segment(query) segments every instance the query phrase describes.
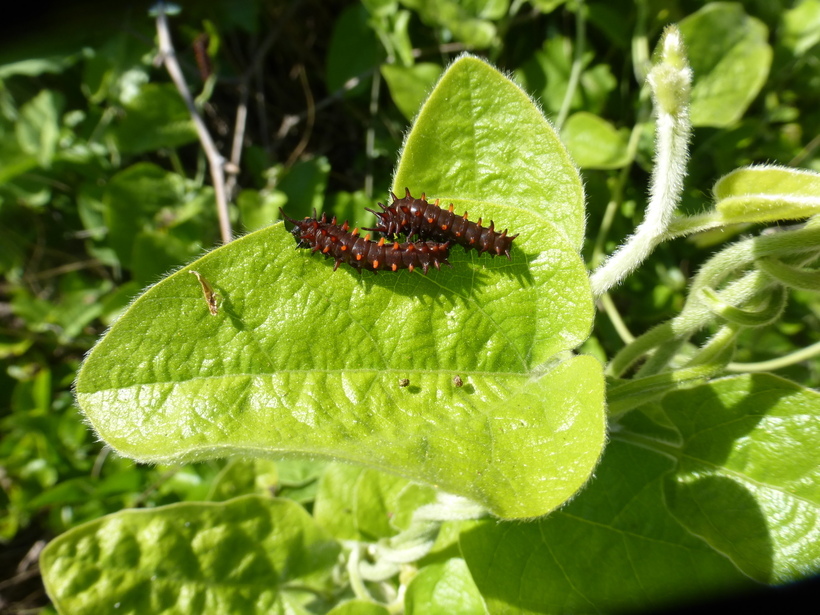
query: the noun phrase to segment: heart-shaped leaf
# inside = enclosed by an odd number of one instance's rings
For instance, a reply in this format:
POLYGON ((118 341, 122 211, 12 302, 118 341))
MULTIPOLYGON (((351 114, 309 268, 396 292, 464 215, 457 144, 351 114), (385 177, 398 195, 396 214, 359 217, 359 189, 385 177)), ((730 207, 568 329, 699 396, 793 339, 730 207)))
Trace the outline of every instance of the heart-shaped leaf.
MULTIPOLYGON (((254 233, 216 250, 158 283, 135 302, 90 354, 75 384, 78 401, 100 436, 122 454, 144 461, 203 459, 231 454, 299 454, 358 462, 471 498, 501 517, 536 517, 558 506, 585 483, 600 454, 604 439, 604 390, 601 364, 589 356, 563 357, 589 335, 593 310, 587 275, 577 249, 583 224, 582 193, 577 173, 550 126, 519 88, 485 63, 467 56, 450 67, 422 111, 405 149, 397 180, 430 187, 429 194, 454 195, 520 235, 513 243, 511 260, 451 249, 452 269, 358 275, 345 266, 335 273, 331 262, 297 249, 281 223, 254 233), (424 135, 444 121, 429 110, 446 98, 454 101, 466 82, 472 89, 474 116, 473 144, 462 138, 452 160, 453 188, 441 173, 432 182, 424 135), (535 162, 550 161, 551 174, 520 164, 525 155, 512 128, 540 135, 535 162), (216 292, 217 314, 213 316, 193 269, 216 292), (459 169, 478 178, 468 188, 459 169)), ((450 119, 464 130, 462 109, 450 119)))

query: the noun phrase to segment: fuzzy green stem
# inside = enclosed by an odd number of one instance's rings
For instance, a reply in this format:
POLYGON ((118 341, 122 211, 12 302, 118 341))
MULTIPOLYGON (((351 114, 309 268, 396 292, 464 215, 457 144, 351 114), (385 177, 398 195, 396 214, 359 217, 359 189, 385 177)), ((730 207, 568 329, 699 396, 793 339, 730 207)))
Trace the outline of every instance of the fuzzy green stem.
POLYGON ((629 344, 636 339, 629 330, 620 315, 610 295, 606 293, 600 297, 599 301, 604 309, 617 333, 621 339, 625 344, 629 344))
POLYGON ((782 357, 765 361, 749 363, 729 363, 726 368, 727 371, 734 373, 762 372, 773 371, 794 365, 801 362, 820 356, 820 341, 782 357))
POLYGON ((591 275, 591 283, 594 296, 599 296, 620 282, 630 273, 637 268, 664 238, 683 189, 691 127, 688 111, 692 74, 685 58, 681 36, 676 27, 670 26, 665 32, 661 42, 661 62, 650 71, 648 80, 652 88, 654 105, 657 112, 656 131, 656 155, 650 189, 650 198, 644 220, 628 241, 615 251, 606 262, 591 275))

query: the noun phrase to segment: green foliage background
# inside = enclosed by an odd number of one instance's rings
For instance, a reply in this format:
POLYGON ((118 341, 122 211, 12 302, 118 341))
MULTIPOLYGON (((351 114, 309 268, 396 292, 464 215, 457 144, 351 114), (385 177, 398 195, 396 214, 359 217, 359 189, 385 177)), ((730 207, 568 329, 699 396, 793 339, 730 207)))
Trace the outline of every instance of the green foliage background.
MULTIPOLYGON (((434 489, 370 469, 311 459, 232 458, 195 463, 138 465, 105 447, 84 422, 71 388, 84 355, 144 288, 215 247, 219 241, 213 192, 191 119, 164 70, 154 65, 154 23, 145 10, 78 23, 60 14, 39 31, 8 38, 0 51, 0 487, 3 596, 15 609, 52 608, 33 566, 43 542, 70 531, 42 557, 49 593, 64 612, 100 612, 84 592, 101 565, 113 571, 105 590, 140 613, 172 607, 178 612, 245 612, 255 599, 260 613, 281 607, 301 612, 385 612, 339 577, 340 541, 379 542, 410 527, 414 509, 435 499, 434 489), (217 589, 177 603, 178 592, 204 584, 217 589), (251 590, 222 592, 217 581, 227 577, 251 590), (170 570, 199 570, 174 584, 170 570), (249 564, 231 558, 232 553, 253 553, 249 564)), ((409 125, 448 64, 465 49, 487 59, 514 78, 554 123, 581 173, 586 194, 586 236, 580 249, 591 268, 641 221, 653 151, 651 106, 643 83, 653 47, 666 24, 679 23, 694 72, 691 157, 681 210, 695 215, 709 208, 712 185, 723 212, 746 223, 665 243, 611 297, 630 331, 639 334, 681 312, 693 273, 724 244, 770 220, 737 195, 743 176, 719 177, 751 163, 776 163, 820 172, 820 1, 731 3, 630 1, 580 3, 543 0, 296 2, 245 0, 220 4, 192 3, 171 21, 180 61, 221 153, 229 157, 238 108, 247 105, 247 122, 230 213, 236 234, 269 228, 282 206, 295 218, 316 208, 369 227, 371 207, 398 183, 423 175, 428 193, 445 190, 451 157, 414 134, 421 159, 397 161, 409 125), (212 75, 200 74, 193 41, 207 33, 212 75)), ((750 585, 798 579, 817 571, 817 427, 819 362, 799 361, 771 375, 747 375, 657 399, 621 420, 628 436, 613 432, 595 479, 576 499, 549 516, 529 523, 468 522, 444 524, 432 553, 384 584, 370 583, 369 592, 387 602, 401 583, 406 612, 550 612, 636 609, 750 585), (765 469, 770 449, 791 460, 776 477, 765 469), (794 522, 772 523, 785 505, 794 522)), ((737 342, 735 363, 772 360, 820 341, 820 305, 810 284, 791 292, 784 313, 773 325, 745 330, 737 342)), ((291 268, 304 254, 273 252, 257 233, 242 240, 249 251, 236 262, 235 284, 249 286, 272 261, 291 268)), ((605 363, 624 345, 603 310, 581 351, 605 363)), ((817 185, 790 177, 770 180, 807 208, 781 217, 792 219, 816 213, 817 185)), ((443 135, 455 101, 448 98, 426 108, 430 139, 443 135)), ((204 308, 196 280, 180 271, 163 287, 173 296, 185 282, 191 304, 204 308)), ((344 269, 325 280, 344 293, 360 283, 344 269)), ((481 203, 466 174, 453 193, 481 203)), ((442 390, 453 380, 421 372, 417 377, 442 390)), ((374 288, 386 307, 396 289, 374 288)), ((566 243, 582 244, 578 222, 566 243)), ((137 349, 120 345, 123 363, 137 349)), ((146 326, 163 313, 142 313, 146 326)), ((692 340, 702 344, 713 331, 703 331, 692 340)), ((469 97, 470 83, 454 89, 469 97)))

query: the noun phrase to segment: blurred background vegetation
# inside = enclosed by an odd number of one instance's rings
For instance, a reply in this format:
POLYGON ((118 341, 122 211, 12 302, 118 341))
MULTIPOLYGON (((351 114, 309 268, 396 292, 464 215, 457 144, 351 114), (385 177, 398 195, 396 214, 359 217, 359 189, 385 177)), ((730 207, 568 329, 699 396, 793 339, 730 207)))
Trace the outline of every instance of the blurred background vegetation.
MULTIPOLYGON (((145 467, 110 454, 87 428, 73 402, 71 385, 84 354, 140 290, 219 243, 213 188, 194 126, 179 94, 156 57, 156 30, 147 3, 75 2, 24 7, 19 18, 6 17, 0 47, 0 523, 0 612, 25 612, 48 604, 36 567, 37 554, 48 539, 80 523, 123 508, 229 497, 243 492, 241 467, 217 461, 182 467, 145 467)), ((365 208, 385 199, 405 130, 445 65, 464 50, 483 56, 516 78, 560 129, 583 173, 588 196, 588 261, 596 259, 595 245, 609 253, 641 220, 653 147, 651 108, 642 81, 651 49, 665 24, 695 19, 707 3, 695 0, 626 0, 575 2, 556 0, 228 0, 181 3, 181 13, 171 19, 172 36, 186 78, 217 147, 226 159, 231 221, 236 235, 276 222, 280 205, 296 216, 317 208, 366 226, 365 208), (616 214, 599 234, 606 205, 613 200, 616 214), (577 87, 567 96, 568 85, 577 76, 577 87)), ((820 1, 750 0, 730 6, 735 18, 712 48, 692 49, 696 80, 725 58, 726 40, 742 35, 771 48, 770 64, 761 59, 753 68, 758 81, 743 104, 727 105, 723 115, 698 114, 683 208, 689 213, 704 210, 715 179, 744 164, 771 162, 820 170, 820 1)), ((729 236, 710 233, 665 245, 612 296, 628 328, 638 333, 678 312, 691 274, 729 236)), ((782 355, 820 340, 820 307, 809 294, 796 293, 779 325, 747 334, 737 360, 758 361, 782 355)), ((318 472, 279 463, 269 486, 309 506, 318 472)), ((601 314, 586 350, 604 359, 623 346, 608 319, 601 314)), ((812 387, 820 382, 817 362, 791 366, 782 374, 812 387)))

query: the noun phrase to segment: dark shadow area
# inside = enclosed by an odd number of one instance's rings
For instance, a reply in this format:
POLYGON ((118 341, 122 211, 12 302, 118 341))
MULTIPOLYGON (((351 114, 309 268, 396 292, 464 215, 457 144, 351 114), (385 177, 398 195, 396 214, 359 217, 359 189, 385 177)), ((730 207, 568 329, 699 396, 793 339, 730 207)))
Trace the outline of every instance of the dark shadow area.
POLYGON ((246 327, 244 321, 239 317, 228 293, 217 283, 212 283, 218 297, 219 311, 224 312, 231 321, 232 325, 239 331, 245 331, 246 327))
MULTIPOLYGON (((419 268, 413 272, 401 270, 397 272, 382 271, 355 270, 342 263, 334 274, 358 276, 367 289, 373 286, 384 288, 403 296, 448 297, 454 300, 460 297, 468 297, 473 295, 479 286, 493 284, 492 272, 515 278, 522 287, 534 284, 534 278, 530 270, 530 263, 536 259, 536 254, 524 253, 515 247, 513 253, 517 255, 519 260, 510 262, 504 257, 477 256, 472 252, 472 260, 469 256, 457 255, 451 266, 442 265, 439 272, 431 266, 426 276, 419 268), (418 283, 412 276, 421 275, 423 280, 428 278, 431 283, 424 281, 418 283), (395 275, 403 278, 397 282, 395 275), (523 253, 524 262, 519 259, 523 253)), ((318 255, 310 255, 323 262, 324 266, 332 270, 335 263, 332 258, 322 258, 318 255)), ((453 252, 461 251, 461 247, 455 247, 451 253, 451 261, 453 261, 453 252)), ((306 256, 311 254, 309 250, 305 250, 306 256)))
POLYGON ((704 476, 694 480, 678 481, 671 477, 666 481, 664 493, 666 502, 673 517, 690 532, 701 538, 718 551, 730 555, 733 562, 747 575, 760 582, 770 582, 774 563, 773 548, 766 519, 755 498, 745 487, 734 480, 721 476, 704 476))
POLYGON ((694 601, 665 608, 636 612, 641 614, 674 615, 701 615, 705 613, 742 613, 746 614, 763 613, 786 613, 795 614, 815 612, 820 591, 820 576, 815 575, 809 579, 787 585, 770 587, 761 587, 753 591, 733 593, 709 600, 694 601))
POLYGON ((801 389, 798 385, 769 374, 763 374, 753 378, 752 385, 736 404, 727 406, 709 385, 698 387, 695 398, 691 397, 693 390, 679 393, 672 393, 666 398, 670 402, 664 405, 667 415, 673 422, 684 440, 684 452, 698 444, 703 433, 709 440, 709 447, 699 447, 697 452, 703 460, 718 465, 723 465, 729 457, 734 443, 752 432, 777 403, 801 389), (679 412, 669 407, 673 403, 677 395, 688 395, 685 406, 685 411, 679 412), (715 432, 721 433, 721 438, 715 438, 715 432))

